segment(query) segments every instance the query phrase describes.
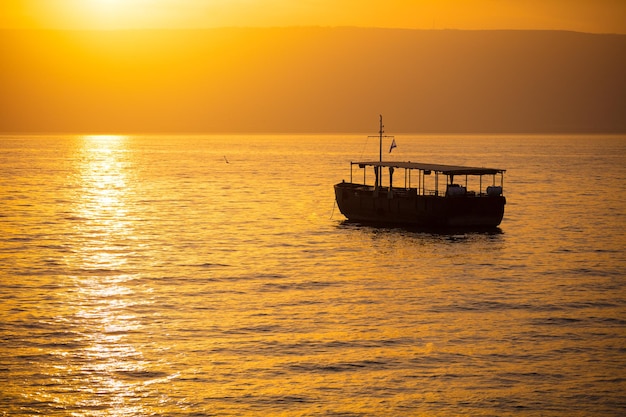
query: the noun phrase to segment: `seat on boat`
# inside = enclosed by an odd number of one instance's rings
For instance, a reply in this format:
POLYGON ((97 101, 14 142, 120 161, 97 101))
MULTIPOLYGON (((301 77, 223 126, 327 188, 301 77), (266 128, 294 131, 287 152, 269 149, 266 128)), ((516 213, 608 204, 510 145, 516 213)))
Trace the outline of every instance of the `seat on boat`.
POLYGON ((490 196, 500 196, 502 193, 502 187, 500 186, 488 186, 487 189, 487 195, 490 196))
POLYGON ((446 191, 446 196, 461 196, 465 195, 467 191, 465 187, 463 187, 457 184, 448 184, 446 191))

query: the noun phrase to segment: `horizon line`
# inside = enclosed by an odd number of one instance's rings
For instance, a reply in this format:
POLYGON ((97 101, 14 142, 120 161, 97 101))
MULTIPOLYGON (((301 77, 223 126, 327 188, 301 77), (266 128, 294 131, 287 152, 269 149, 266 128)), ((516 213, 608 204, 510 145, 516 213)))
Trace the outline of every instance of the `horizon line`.
MULTIPOLYGON (((65 131, 33 132, 4 132, 0 131, 0 136, 35 136, 58 135, 85 136, 136 136, 141 135, 162 136, 181 135, 179 136, 220 135, 317 135, 321 136, 340 135, 367 135, 372 131, 337 131, 333 132, 293 131, 243 131, 239 132, 233 131, 172 131, 156 132, 148 131, 118 132, 89 131, 85 132, 65 131)), ((425 131, 392 131, 396 135, 431 135, 470 136, 485 135, 489 136, 494 135, 509 135, 513 136, 522 135, 587 135, 610 136, 626 136, 626 130, 624 131, 499 131, 465 132, 425 131)))
POLYGON ((349 29, 372 30, 416 31, 427 32, 561 32, 594 35, 612 35, 625 36, 626 32, 589 32, 571 29, 544 29, 530 28, 526 29, 514 28, 482 29, 442 28, 420 28, 398 27, 372 26, 344 25, 278 25, 274 26, 228 26, 194 27, 187 28, 179 27, 146 27, 134 28, 130 27, 126 28, 67 28, 45 27, 0 27, 0 31, 46 32, 48 31, 63 32, 129 32, 152 31, 169 31, 186 32, 220 30, 246 30, 253 29, 257 30, 296 29, 349 29))

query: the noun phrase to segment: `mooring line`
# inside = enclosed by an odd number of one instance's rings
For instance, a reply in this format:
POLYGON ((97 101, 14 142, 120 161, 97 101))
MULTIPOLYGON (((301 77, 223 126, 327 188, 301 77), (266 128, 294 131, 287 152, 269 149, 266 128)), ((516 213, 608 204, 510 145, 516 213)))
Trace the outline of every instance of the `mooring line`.
POLYGON ((334 212, 336 205, 336 200, 334 200, 333 207, 332 212, 331 210, 331 215, 329 219, 332 220, 333 218, 334 212))

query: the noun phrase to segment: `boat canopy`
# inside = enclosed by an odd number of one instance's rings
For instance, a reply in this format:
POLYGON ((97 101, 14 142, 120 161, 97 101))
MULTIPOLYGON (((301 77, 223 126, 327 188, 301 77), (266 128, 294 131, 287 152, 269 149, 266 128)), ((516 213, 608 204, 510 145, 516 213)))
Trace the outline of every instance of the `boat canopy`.
POLYGON ((502 169, 479 167, 473 167, 449 165, 433 164, 414 162, 371 161, 366 162, 351 162, 352 165, 359 165, 360 168, 365 168, 366 166, 402 168, 412 170, 416 170, 436 172, 446 175, 492 175, 504 173, 506 170, 502 169))

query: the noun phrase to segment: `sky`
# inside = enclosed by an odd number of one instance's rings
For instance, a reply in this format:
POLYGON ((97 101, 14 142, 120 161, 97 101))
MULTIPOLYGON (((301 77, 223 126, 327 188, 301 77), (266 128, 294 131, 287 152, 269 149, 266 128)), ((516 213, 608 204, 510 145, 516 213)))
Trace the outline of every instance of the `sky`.
POLYGON ((626 1, 620 0, 235 0, 0 0, 0 132, 152 133, 205 132, 364 132, 380 112, 403 132, 626 132, 626 1), (545 30, 552 32, 499 32, 494 29, 545 30))
POLYGON ((596 33, 626 33, 626 1, 621 0, 368 0, 3 0, 0 4, 0 28, 95 29, 189 28, 227 27, 340 26, 375 27, 421 29, 521 29, 566 30, 596 33))

